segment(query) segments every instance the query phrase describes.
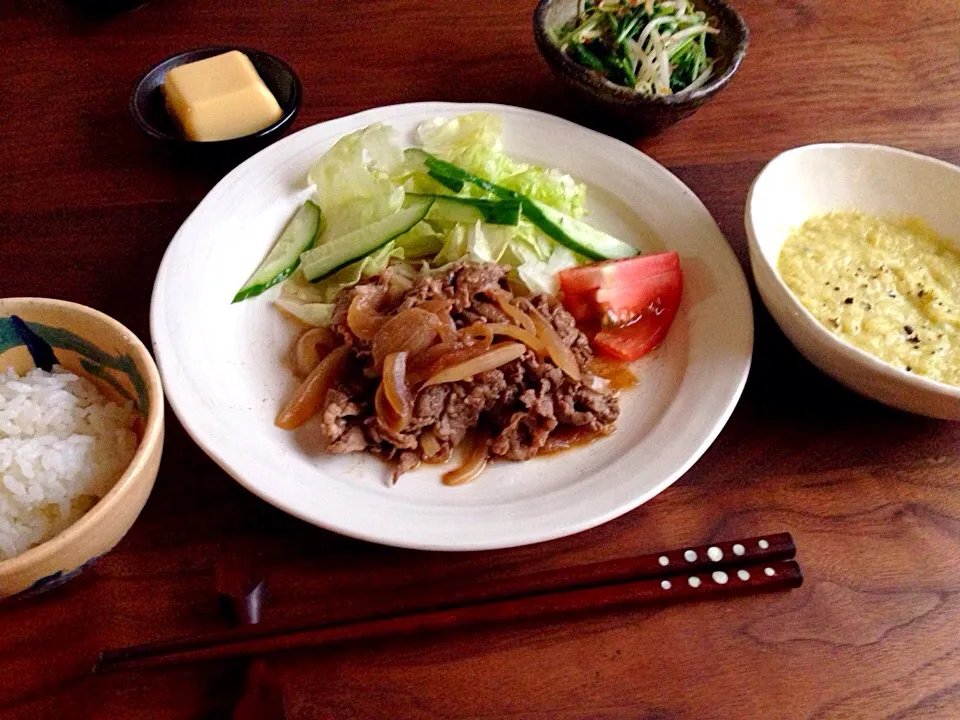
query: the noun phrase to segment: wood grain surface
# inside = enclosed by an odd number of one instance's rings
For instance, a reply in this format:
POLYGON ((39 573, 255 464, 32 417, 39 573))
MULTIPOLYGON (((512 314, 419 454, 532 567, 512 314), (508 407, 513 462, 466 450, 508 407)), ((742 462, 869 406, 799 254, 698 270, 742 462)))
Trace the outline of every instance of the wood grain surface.
MULTIPOLYGON (((289 718, 758 719, 767 720, 956 719, 960 712, 960 425, 909 416, 857 397, 821 374, 797 355, 758 302, 755 362, 745 393, 729 424, 700 462, 669 490, 630 514, 587 533, 541 545, 499 552, 440 554, 390 549, 339 537, 291 518, 246 493, 190 442, 171 413, 161 475, 144 513, 122 544, 75 580, 44 596, 0 607, 0 716, 14 718, 228 718, 240 691, 237 664, 96 676, 88 672, 99 649, 226 627, 214 590, 214 563, 233 560, 264 567, 270 585, 270 616, 281 621, 314 612, 386 611, 399 594, 674 547, 786 530, 794 534, 807 583, 789 594, 662 609, 595 613, 563 622, 539 622, 271 657, 289 718)), ((530 107, 590 124, 594 117, 562 93, 535 49, 529 24, 534 0, 467 3, 447 0, 309 2, 156 0, 130 13, 95 18, 60 0, 5 0, 0 10, 0 296, 54 296, 98 307, 147 338, 149 298, 158 263, 174 231, 232 163, 179 156, 141 136, 126 110, 130 89, 151 63, 182 49, 217 43, 242 43, 277 53, 294 65, 304 83, 304 104, 294 129, 377 105, 423 100, 491 101, 530 107)), ((671 169, 700 196, 746 264, 742 210, 749 183, 767 160, 785 148, 813 141, 851 140, 892 144, 960 163, 960 4, 940 0, 837 2, 830 0, 735 0, 753 32, 747 60, 729 88, 698 114, 638 146, 671 169)))

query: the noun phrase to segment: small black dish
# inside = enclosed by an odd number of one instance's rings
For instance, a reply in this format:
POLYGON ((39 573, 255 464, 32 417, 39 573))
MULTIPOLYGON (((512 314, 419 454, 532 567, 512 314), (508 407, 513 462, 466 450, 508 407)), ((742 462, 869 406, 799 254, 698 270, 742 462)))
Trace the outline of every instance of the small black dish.
POLYGON ((601 114, 601 124, 611 125, 614 131, 627 137, 651 135, 690 115, 724 88, 739 68, 749 46, 749 31, 743 18, 724 0, 694 0, 695 5, 717 21, 720 31, 716 41, 716 74, 702 88, 667 96, 649 97, 611 82, 597 73, 579 64, 557 46, 550 33, 577 17, 579 10, 579 0, 539 0, 533 16, 533 27, 536 43, 542 55, 560 81, 593 110, 601 114))
POLYGON ((149 70, 140 80, 135 87, 130 100, 130 111, 141 130, 152 138, 182 146, 203 146, 220 150, 245 148, 249 149, 266 144, 280 136, 296 117, 301 103, 301 84, 293 69, 283 61, 269 53, 245 47, 225 46, 212 46, 179 53, 162 61, 149 70), (260 76, 275 97, 283 113, 277 121, 262 130, 252 134, 227 140, 202 142, 186 139, 166 109, 162 88, 167 73, 175 67, 231 51, 239 50, 249 58, 260 76))

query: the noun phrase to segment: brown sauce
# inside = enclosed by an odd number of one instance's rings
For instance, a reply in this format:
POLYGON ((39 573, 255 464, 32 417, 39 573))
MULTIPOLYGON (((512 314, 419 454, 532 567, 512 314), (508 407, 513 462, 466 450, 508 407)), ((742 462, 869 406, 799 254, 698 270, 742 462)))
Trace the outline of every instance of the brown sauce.
POLYGON ((537 456, 551 455, 587 445, 614 432, 592 431, 571 427, 559 429, 550 435, 545 444, 538 452, 537 456))
MULTIPOLYGON (((549 436, 545 444, 537 453, 537 457, 553 455, 587 445, 601 438, 613 434, 614 428, 607 431, 591 431, 575 427, 560 428, 549 436)), ((453 452, 447 452, 428 458, 422 458, 419 464, 409 470, 414 470, 421 465, 438 466, 450 464, 453 459, 453 452)), ((459 467, 459 462, 445 473, 446 475, 454 471, 459 467)), ((497 461, 499 458, 491 457, 490 462, 497 461)), ((387 461, 387 465, 392 468, 393 464, 387 461)))
POLYGON ((609 358, 599 357, 594 357, 587 363, 587 369, 596 375, 609 381, 612 388, 619 390, 629 389, 637 385, 638 379, 631 369, 629 363, 609 358))

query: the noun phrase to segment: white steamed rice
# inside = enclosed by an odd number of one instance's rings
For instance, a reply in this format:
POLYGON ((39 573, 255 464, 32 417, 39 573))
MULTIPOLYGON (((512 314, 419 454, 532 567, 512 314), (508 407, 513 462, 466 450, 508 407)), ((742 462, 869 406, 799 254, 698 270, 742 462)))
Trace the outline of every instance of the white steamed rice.
POLYGON ((131 402, 122 406, 108 401, 91 382, 55 366, 53 373, 35 369, 20 377, 11 369, 0 371, 0 560, 11 558, 52 537, 76 520, 109 490, 130 463, 139 442, 132 428, 135 417, 131 402))

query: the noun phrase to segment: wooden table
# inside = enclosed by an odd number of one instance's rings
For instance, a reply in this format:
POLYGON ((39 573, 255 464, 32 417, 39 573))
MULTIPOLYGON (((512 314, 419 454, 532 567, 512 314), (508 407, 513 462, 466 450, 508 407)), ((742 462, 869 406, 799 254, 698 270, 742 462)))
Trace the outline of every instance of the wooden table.
MULTIPOLYGON (((283 621, 322 607, 388 609, 393 597, 423 588, 780 530, 793 532, 808 582, 794 593, 651 611, 621 611, 576 619, 274 657, 270 665, 282 679, 289 718, 551 718, 750 719, 959 718, 960 706, 960 426, 898 413, 851 394, 804 362, 757 302, 755 367, 732 421, 699 463, 671 488, 633 513, 579 536, 516 550, 465 554, 411 552, 361 543, 316 529, 261 502, 227 477, 187 438, 171 412, 161 476, 142 516, 122 543, 79 578, 44 596, 0 609, 0 712, 6 717, 192 718, 228 716, 238 691, 236 665, 221 665, 91 677, 91 661, 100 648, 223 627, 213 591, 212 566, 217 559, 254 558, 269 569, 272 617, 283 621)), ((496 101, 574 117, 576 109, 552 80, 531 39, 532 2, 469 3, 446 0, 304 3, 157 0, 134 12, 93 20, 58 0, 7 0, 0 12, 0 294, 56 296, 100 308, 147 338, 150 290, 161 255, 180 223, 230 166, 179 159, 141 135, 126 110, 130 88, 146 67, 179 49, 215 43, 244 43, 281 54, 298 70, 306 92, 296 129, 372 106, 418 100, 496 101)), ((704 200, 746 265, 742 210, 749 183, 765 162, 782 149, 809 142, 844 140, 888 143, 960 163, 960 24, 956 3, 932 0, 838 3, 831 0, 737 0, 753 34, 748 58, 730 87, 697 115, 638 146, 677 174, 704 200)))

